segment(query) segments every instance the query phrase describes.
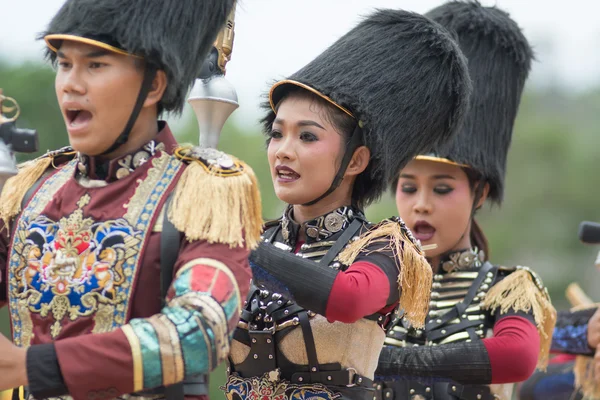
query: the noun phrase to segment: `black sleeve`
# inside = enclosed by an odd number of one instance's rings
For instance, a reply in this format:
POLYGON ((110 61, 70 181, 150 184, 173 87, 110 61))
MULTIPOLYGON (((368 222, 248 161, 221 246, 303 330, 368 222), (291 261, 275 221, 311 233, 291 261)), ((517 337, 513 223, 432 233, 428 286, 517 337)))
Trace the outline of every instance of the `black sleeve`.
POLYGON ((34 345, 28 348, 26 357, 28 382, 29 382, 28 389, 35 399, 40 399, 60 396, 68 394, 68 390, 64 381, 57 357, 54 344, 50 343, 46 344, 34 345))
POLYGON ((478 340, 473 342, 464 342, 445 344, 441 346, 428 346, 406 347, 385 346, 382 350, 375 375, 382 380, 394 380, 412 378, 433 378, 452 381, 462 384, 491 384, 492 375, 491 366, 487 351, 482 341, 478 340))
POLYGON ((307 260, 286 251, 282 250, 267 242, 262 242, 257 249, 250 254, 250 261, 253 272, 253 277, 257 284, 265 283, 259 281, 258 277, 268 276, 273 278, 287 288, 297 303, 304 308, 315 312, 324 316, 332 286, 338 273, 338 270, 322 266, 313 261, 307 260))

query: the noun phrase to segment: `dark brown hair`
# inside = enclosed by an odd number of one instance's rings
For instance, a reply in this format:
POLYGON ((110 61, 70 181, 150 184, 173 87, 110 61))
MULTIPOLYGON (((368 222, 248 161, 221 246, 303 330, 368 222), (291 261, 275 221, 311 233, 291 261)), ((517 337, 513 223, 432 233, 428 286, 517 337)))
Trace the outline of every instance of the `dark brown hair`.
POLYGON ((470 238, 472 246, 476 246, 479 250, 483 250, 485 254, 485 260, 489 260, 489 244, 486 236, 482 229, 475 219, 475 215, 477 210, 476 206, 480 199, 481 199, 482 193, 486 183, 481 174, 472 168, 466 167, 462 167, 463 171, 466 173, 469 183, 471 189, 475 194, 473 205, 470 238))

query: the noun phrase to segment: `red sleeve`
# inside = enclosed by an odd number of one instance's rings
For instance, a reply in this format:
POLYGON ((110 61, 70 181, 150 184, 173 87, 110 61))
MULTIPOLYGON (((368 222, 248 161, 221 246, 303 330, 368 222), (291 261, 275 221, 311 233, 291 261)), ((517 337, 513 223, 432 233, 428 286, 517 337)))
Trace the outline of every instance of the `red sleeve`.
POLYGON ((495 325, 493 330, 494 336, 490 338, 482 339, 487 350, 490 362, 492 374, 492 384, 511 383, 523 381, 529 378, 535 370, 539 354, 540 342, 539 334, 535 325, 525 318, 516 316, 512 316, 499 319, 495 325))
POLYGON ((56 353, 62 375, 70 395, 76 400, 81 399, 88 399, 93 396, 99 399, 116 397, 125 393, 130 393, 134 391, 134 375, 132 351, 126 336, 120 328, 112 332, 101 334, 91 334, 60 340, 55 342, 56 353))
POLYGON ((375 313, 385 307, 389 296, 390 286, 389 279, 385 273, 376 265, 365 261, 360 261, 354 263, 345 271, 338 274, 332 287, 327 306, 325 315, 330 322, 338 321, 346 323, 352 323, 364 317, 375 313))

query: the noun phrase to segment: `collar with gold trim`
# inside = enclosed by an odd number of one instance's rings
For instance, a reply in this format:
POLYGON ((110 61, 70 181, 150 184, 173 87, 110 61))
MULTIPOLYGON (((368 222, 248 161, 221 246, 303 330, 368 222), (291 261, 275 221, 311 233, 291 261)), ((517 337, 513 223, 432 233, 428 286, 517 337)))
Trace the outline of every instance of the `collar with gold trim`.
POLYGON ((307 244, 318 242, 329 239, 333 235, 346 229, 351 222, 357 217, 364 217, 361 211, 347 206, 341 207, 326 214, 300 224, 294 221, 293 216, 293 209, 290 204, 285 211, 281 220, 281 233, 286 244, 292 246, 296 245, 298 234, 302 228, 304 230, 307 244))
POLYGON ((95 180, 102 180, 110 182, 122 179, 128 176, 137 168, 146 163, 149 159, 155 155, 158 150, 164 151, 164 144, 156 141, 152 140, 136 151, 119 158, 111 160, 102 160, 98 157, 85 155, 78 152, 78 172, 80 176, 89 178, 95 180))
POLYGON ((450 253, 440 260, 440 267, 439 273, 448 273, 463 270, 475 269, 481 267, 485 259, 485 252, 482 250, 478 250, 477 246, 473 248, 450 253))

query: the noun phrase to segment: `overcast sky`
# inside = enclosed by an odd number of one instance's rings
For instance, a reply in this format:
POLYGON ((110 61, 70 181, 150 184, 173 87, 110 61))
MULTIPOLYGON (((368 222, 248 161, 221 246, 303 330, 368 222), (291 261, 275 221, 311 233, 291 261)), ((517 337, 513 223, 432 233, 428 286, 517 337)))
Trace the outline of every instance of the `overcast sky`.
MULTIPOLYGON (((232 60, 228 65, 228 77, 238 92, 240 108, 236 113, 236 119, 253 124, 256 119, 257 104, 269 81, 289 75, 304 65, 356 24, 359 19, 375 8, 400 8, 423 13, 444 2, 440 0, 242 0, 236 15, 236 34, 232 60)), ((600 84, 600 3, 592 0, 482 0, 485 5, 497 5, 509 12, 520 25, 537 50, 538 60, 533 67, 532 84, 541 85, 556 81, 575 90, 583 90, 587 87, 600 84)), ((43 44, 34 39, 61 5, 64 0, 0 0, 0 58, 14 63, 26 60, 41 60, 43 44)))

